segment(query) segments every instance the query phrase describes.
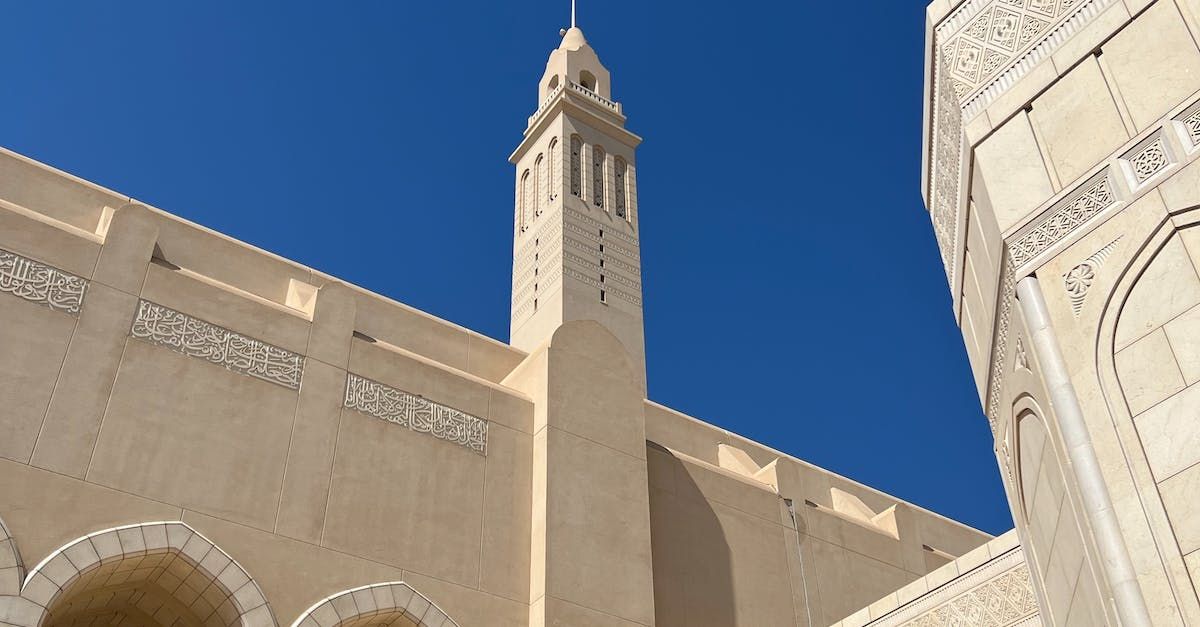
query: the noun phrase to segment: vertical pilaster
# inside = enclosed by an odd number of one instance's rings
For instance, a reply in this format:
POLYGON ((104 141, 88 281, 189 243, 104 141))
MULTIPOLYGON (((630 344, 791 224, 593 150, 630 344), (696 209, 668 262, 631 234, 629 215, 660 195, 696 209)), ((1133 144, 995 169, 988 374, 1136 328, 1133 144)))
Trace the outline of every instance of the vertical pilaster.
POLYGON ((554 334, 550 342, 531 354, 506 382, 532 396, 535 403, 533 514, 531 553, 531 626, 554 625, 651 627, 654 623, 654 608, 642 381, 620 341, 595 321, 566 322, 554 334))
POLYGON ((120 208, 113 217, 58 379, 31 460, 33 465, 71 476, 82 478, 85 474, 122 356, 159 230, 156 216, 144 206, 133 204, 120 208))

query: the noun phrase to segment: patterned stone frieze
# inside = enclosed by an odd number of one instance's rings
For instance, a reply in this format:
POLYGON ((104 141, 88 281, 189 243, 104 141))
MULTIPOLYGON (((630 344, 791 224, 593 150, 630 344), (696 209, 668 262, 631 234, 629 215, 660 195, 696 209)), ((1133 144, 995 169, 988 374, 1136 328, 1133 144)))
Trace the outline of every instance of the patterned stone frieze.
POLYGON ((88 280, 7 250, 0 249, 0 293, 5 293, 75 316, 79 314, 88 285, 88 280))
POLYGON ((891 611, 868 622, 868 627, 1008 627, 1042 625, 1038 606, 1023 551, 1018 546, 936 587, 891 611))
MULTIPOLYGON (((598 245, 601 241, 598 231, 589 230, 573 223, 567 222, 564 226, 568 232, 581 236, 590 241, 598 245)), ((604 240, 605 251, 618 253, 634 261, 640 261, 640 256, 636 248, 629 248, 604 240)))
MULTIPOLYGON (((567 207, 566 212, 567 216, 585 225, 598 229, 606 228, 604 224, 574 209, 567 207)), ((614 230, 610 226, 610 230, 606 232, 606 236, 618 239, 634 247, 638 247, 639 243, 637 238, 622 232, 614 230)))
POLYGON ((636 306, 642 307, 642 300, 640 296, 632 294, 625 290, 609 284, 601 283, 596 279, 572 267, 564 266, 564 273, 568 276, 574 279, 597 289, 603 290, 607 293, 636 306))
POLYGON ((1182 126, 1183 132, 1189 144, 1189 150, 1194 150, 1200 147, 1200 101, 1176 117, 1176 121, 1182 126))
POLYGON ((927 195, 930 212, 949 282, 955 291, 959 282, 959 256, 963 246, 961 230, 961 207, 966 203, 961 174, 966 170, 964 124, 1098 15, 1117 0, 966 0, 934 28, 930 92, 930 154, 927 195))
POLYGON ((485 456, 489 422, 459 410, 351 373, 347 377, 344 407, 462 446, 485 456))
POLYGON ((1066 237, 1119 200, 1109 171, 1107 170, 1085 183, 1080 189, 1053 206, 1010 241, 1008 245, 1014 266, 1019 267, 1032 260, 1066 237))
POLYGON ((131 336, 192 357, 203 359, 232 371, 250 376, 295 390, 299 389, 303 374, 304 356, 238 333, 149 301, 141 300, 131 330, 131 336))
POLYGON ((1166 139, 1161 131, 1142 142, 1120 158, 1121 167, 1126 173, 1130 188, 1136 190, 1145 184, 1156 175, 1166 170, 1175 160, 1171 148, 1167 146, 1166 139))
POLYGON ((906 627, 1007 627, 1019 624, 1038 614, 1038 607, 1032 587, 1028 567, 1022 565, 958 595, 929 612, 902 624, 906 627))
POLYGON ((1009 330, 1015 296, 1015 272, 1012 264, 1006 255, 1002 271, 1001 286, 999 297, 998 310, 990 362, 986 415, 994 436, 996 435, 1000 424, 999 417, 1002 399, 1009 330))

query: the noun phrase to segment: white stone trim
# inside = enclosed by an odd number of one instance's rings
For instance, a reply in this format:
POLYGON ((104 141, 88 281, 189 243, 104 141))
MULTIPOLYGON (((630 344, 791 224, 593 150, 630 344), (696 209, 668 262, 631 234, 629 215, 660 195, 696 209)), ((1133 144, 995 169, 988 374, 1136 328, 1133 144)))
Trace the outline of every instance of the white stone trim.
MULTIPOLYGON (((1002 613, 992 616, 997 620, 979 624, 1003 626, 1023 624, 1038 615, 1038 608, 1029 577, 1029 573, 1022 550, 1017 547, 997 557, 873 621, 866 623, 872 627, 894 627, 902 625, 923 627, 950 624, 966 624, 960 622, 944 621, 940 614, 953 613, 955 602, 972 604, 981 600, 967 597, 982 589, 984 594, 1004 595, 1000 600, 1008 604, 1008 614, 1002 613)), ((991 611, 995 608, 985 608, 991 611)))
POLYGON ((347 373, 344 407, 459 445, 485 456, 489 422, 456 409, 352 373, 347 373))
POLYGON ((172 553, 228 592, 227 600, 237 617, 236 625, 243 627, 276 627, 275 618, 258 584, 236 561, 200 533, 182 521, 166 521, 135 524, 98 531, 66 544, 50 554, 29 572, 23 583, 19 603, 0 596, 0 614, 6 622, 22 627, 37 627, 43 623, 53 602, 81 576, 104 564, 147 555, 172 553))
POLYGON ((75 316, 79 315, 89 281, 83 278, 35 260, 4 249, 0 249, 0 293, 9 294, 40 305, 75 316))
POLYGON ((131 336, 189 356, 203 359, 232 371, 250 376, 295 390, 299 389, 303 374, 304 356, 235 332, 147 300, 139 300, 137 312, 130 331, 131 336))
POLYGON ((291 627, 335 627, 353 619, 375 615, 399 614, 415 622, 421 627, 458 627, 457 623, 432 601, 403 581, 372 584, 343 591, 330 596, 316 603, 303 613, 293 622, 291 627))

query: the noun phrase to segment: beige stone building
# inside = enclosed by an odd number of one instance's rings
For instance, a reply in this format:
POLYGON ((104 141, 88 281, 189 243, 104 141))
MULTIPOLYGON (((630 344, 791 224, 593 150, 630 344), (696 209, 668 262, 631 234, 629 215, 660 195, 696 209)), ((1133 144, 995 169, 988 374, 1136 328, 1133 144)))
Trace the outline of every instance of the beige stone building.
MULTIPOLYGON (((981 403, 994 433, 995 449, 1042 622, 1057 625, 1200 625, 1197 583, 1200 573, 1200 363, 1200 215, 1200 47, 1200 1, 1185 0, 935 0, 927 10, 923 192, 930 213, 981 403)), ((850 623, 897 624, 893 614, 860 616, 850 623)))
POLYGON ((577 27, 550 56, 523 139, 516 149, 511 343, 501 343, 10 152, 0 157, 0 626, 219 625, 318 627, 576 626, 1149 625, 1199 624, 1200 527, 1190 512, 1200 490, 1200 338, 1200 242, 1189 197, 1200 199, 1200 171, 1188 165, 1200 151, 1200 0, 937 0, 928 11, 924 188, 981 398, 1018 528, 997 539, 646 399, 636 155, 639 140, 612 94, 612 77, 577 27))

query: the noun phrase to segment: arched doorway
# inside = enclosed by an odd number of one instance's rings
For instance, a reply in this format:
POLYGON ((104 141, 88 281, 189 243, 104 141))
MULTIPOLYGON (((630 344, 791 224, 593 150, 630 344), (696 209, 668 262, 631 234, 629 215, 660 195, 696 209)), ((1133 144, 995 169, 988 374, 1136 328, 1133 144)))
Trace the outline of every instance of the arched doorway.
POLYGON ((183 522, 154 522, 113 528, 87 535, 61 547, 27 573, 21 591, 21 599, 36 606, 38 611, 22 613, 20 627, 68 627, 98 625, 193 627, 275 627, 276 621, 257 583, 230 556, 183 522))

